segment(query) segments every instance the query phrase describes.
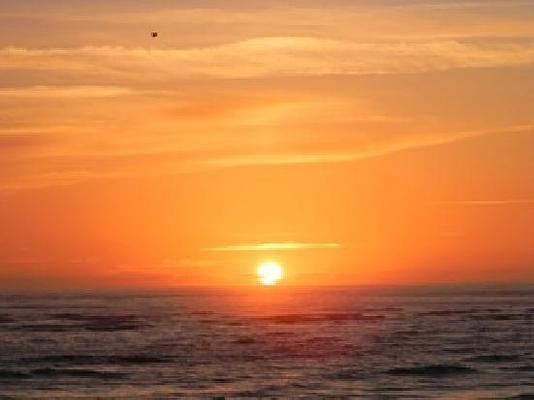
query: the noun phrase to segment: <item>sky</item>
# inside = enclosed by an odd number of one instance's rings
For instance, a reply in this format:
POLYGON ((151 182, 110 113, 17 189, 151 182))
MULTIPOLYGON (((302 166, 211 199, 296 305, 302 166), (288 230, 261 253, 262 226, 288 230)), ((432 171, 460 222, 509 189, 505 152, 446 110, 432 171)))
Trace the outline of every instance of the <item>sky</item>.
POLYGON ((249 0, 245 1, 95 0, 0 0, 0 289, 108 288, 255 285, 255 268, 261 261, 276 260, 285 267, 284 285, 315 285, 534 282, 534 0, 249 0))

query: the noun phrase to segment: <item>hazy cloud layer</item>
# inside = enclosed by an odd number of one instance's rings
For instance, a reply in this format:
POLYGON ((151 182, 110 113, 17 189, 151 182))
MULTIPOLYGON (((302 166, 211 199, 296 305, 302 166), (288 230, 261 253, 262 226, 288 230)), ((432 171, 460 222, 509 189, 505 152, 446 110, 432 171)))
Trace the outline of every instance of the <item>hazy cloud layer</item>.
POLYGON ((43 49, 5 48, 0 51, 0 69, 51 70, 62 70, 84 74, 96 75, 103 74, 123 79, 149 79, 154 80, 196 78, 248 78, 305 75, 412 73, 457 68, 494 67, 530 63, 534 62, 534 39, 526 42, 510 43, 472 43, 448 40, 438 41, 359 43, 303 37, 270 37, 254 39, 212 47, 189 49, 157 49, 109 47, 87 47, 72 49, 43 49))
POLYGON ((137 2, 63 2, 48 0, 44 2, 0 3, 0 94, 0 190, 68 185, 92 179, 163 175, 243 166, 346 162, 486 135, 531 131, 534 120, 525 105, 534 100, 528 76, 509 71, 531 71, 534 63, 534 9, 528 1, 332 1, 326 6, 320 1, 265 1, 137 2), (150 38, 150 30, 162 31, 158 40, 150 38), (485 73, 493 73, 491 81, 480 82, 485 73))

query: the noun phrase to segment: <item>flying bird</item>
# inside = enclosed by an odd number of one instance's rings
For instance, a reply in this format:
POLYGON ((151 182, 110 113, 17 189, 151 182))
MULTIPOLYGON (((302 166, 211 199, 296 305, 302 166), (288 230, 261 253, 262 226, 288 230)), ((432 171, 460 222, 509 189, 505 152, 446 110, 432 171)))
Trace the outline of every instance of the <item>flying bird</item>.
POLYGON ((158 32, 157 32, 153 31, 155 32, 151 32, 151 36, 154 38, 157 38, 158 36, 158 32))

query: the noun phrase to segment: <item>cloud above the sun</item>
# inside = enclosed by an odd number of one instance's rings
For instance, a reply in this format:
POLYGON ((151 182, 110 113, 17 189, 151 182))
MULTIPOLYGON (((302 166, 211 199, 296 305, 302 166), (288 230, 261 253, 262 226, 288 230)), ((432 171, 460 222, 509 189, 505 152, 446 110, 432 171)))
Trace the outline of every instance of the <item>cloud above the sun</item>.
POLYGON ((33 35, 10 30, 0 37, 0 74, 4 77, 0 90, 0 154, 0 191, 70 185, 93 180, 189 173, 233 167, 334 163, 349 162, 489 135, 529 132, 534 124, 529 111, 512 105, 533 102, 529 81, 520 73, 534 68, 534 29, 530 18, 531 2, 519 1, 359 2, 333 1, 326 11, 317 1, 277 2, 182 2, 179 7, 157 2, 129 9, 101 2, 98 7, 77 1, 66 4, 46 0, 54 13, 39 7, 10 5, 0 17, 5 24, 33 23, 33 35), (162 30, 156 41, 148 35, 152 29, 162 30), (464 9, 478 10, 477 19, 464 9))

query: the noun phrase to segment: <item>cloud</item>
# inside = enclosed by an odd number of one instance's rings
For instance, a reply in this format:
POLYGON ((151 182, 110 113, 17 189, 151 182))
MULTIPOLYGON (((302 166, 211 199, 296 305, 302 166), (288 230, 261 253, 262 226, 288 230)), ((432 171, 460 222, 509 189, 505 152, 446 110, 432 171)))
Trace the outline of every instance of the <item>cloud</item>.
POLYGON ((317 243, 295 242, 269 242, 265 243, 232 245, 208 248, 207 251, 224 252, 253 252, 276 251, 312 250, 317 249, 338 249, 342 248, 342 245, 338 243, 317 243))
MULTIPOLYGON (((291 152, 281 149, 276 153, 257 154, 258 148, 251 145, 236 149, 232 141, 220 148, 207 151, 205 146, 194 151, 184 152, 177 143, 173 148, 163 147, 151 149, 137 143, 132 149, 114 152, 105 149, 99 153, 90 154, 71 151, 62 156, 56 151, 50 153, 51 163, 47 164, 46 157, 42 156, 34 160, 23 158, 18 162, 13 160, 10 166, 12 173, 6 173, 3 181, 0 185, 0 191, 8 191, 70 185, 96 179, 110 179, 126 177, 143 177, 190 173, 222 168, 269 165, 313 164, 350 162, 372 157, 379 157, 401 151, 439 145, 485 135, 522 133, 534 131, 534 124, 490 130, 455 132, 436 134, 429 133, 417 135, 398 134, 383 141, 370 141, 366 144, 339 142, 337 147, 321 153, 314 153, 304 149, 291 152), (349 146, 353 149, 349 151, 339 149, 349 146)), ((299 140, 296 149, 303 145, 299 140)), ((212 145, 211 141, 204 146, 212 145)))
POLYGON ((92 178, 101 177, 86 170, 78 170, 72 169, 72 170, 49 172, 37 174, 31 174, 13 177, 0 184, 0 191, 8 192, 32 189, 39 189, 51 187, 68 186, 86 181, 92 178))
POLYGON ((175 269, 188 268, 194 269, 201 268, 210 268, 215 267, 220 265, 220 262, 212 260, 202 259, 177 259, 179 260, 171 259, 165 259, 159 265, 158 263, 158 268, 162 269, 177 270, 175 269))
POLYGON ((42 138, 38 136, 29 134, 3 134, 0 128, 0 149, 2 152, 6 152, 10 150, 16 150, 24 148, 32 147, 39 144, 43 142, 42 138))
POLYGON ((97 98, 114 97, 128 95, 134 93, 131 89, 122 87, 104 86, 68 86, 64 87, 56 86, 33 86, 31 87, 7 88, 0 89, 0 98, 27 99, 25 98, 48 99, 52 99, 56 98, 61 99, 90 98, 97 98))
POLYGON ((517 200, 511 199, 499 199, 497 200, 465 200, 451 201, 447 201, 435 202, 439 205, 462 206, 475 206, 473 207, 482 206, 513 206, 530 205, 534 205, 534 199, 521 199, 517 200))
POLYGON ((285 76, 301 76, 410 73, 461 68, 477 68, 516 65, 534 62, 534 39, 502 43, 477 43, 457 40, 393 41, 358 42, 305 37, 260 37, 216 46, 179 49, 161 49, 110 47, 87 47, 64 49, 48 49, 6 48, 0 49, 0 69, 50 70, 69 71, 88 76, 102 75, 127 79, 159 80, 192 78, 197 77, 234 79, 285 76))
POLYGON ((534 5, 531 0, 499 0, 487 1, 484 0, 480 1, 464 1, 460 2, 456 1, 447 1, 425 2, 414 2, 394 5, 393 8, 403 9, 410 8, 426 8, 439 10, 454 9, 479 8, 499 8, 522 7, 533 7, 534 5))
MULTIPOLYGON (((495 90, 502 90, 503 96, 472 95, 473 84, 488 86, 482 80, 448 90, 438 76, 429 88, 427 82, 435 77, 392 76, 375 78, 314 79, 316 75, 395 74, 456 68, 508 65, 534 61, 534 39, 483 42, 450 40, 382 41, 367 42, 298 36, 256 38, 213 46, 151 49, 138 47, 8 48, 0 49, 0 74, 7 71, 6 76, 25 76, 26 82, 12 81, 9 88, 0 88, 0 140, 2 177, 0 191, 75 184, 86 180, 176 174, 253 165, 313 164, 349 162, 415 148, 442 144, 488 134, 524 132, 534 129, 529 114, 502 115, 509 108, 507 97, 520 96, 525 105, 529 99, 521 90, 507 89, 508 71, 490 71, 507 76, 495 90), (259 78, 303 75, 312 79, 250 80, 236 78, 259 78), (485 100, 490 97, 503 104, 503 113, 495 112, 496 105, 485 100), (210 79, 186 80, 192 76, 210 79), (333 82, 332 86, 325 90, 325 82, 333 82), (485 129, 492 126, 505 126, 499 129, 485 129)), ((471 72, 460 71, 458 77, 471 72)))
POLYGON ((230 157, 208 160, 203 162, 205 165, 215 167, 237 167, 251 165, 272 165, 295 164, 327 163, 346 162, 367 158, 381 156, 405 150, 440 145, 452 142, 464 140, 475 137, 494 134, 515 133, 534 131, 534 124, 528 125, 513 126, 505 128, 492 130, 471 131, 442 134, 426 134, 415 137, 407 135, 399 135, 397 140, 392 140, 386 143, 376 144, 370 148, 358 149, 347 152, 313 153, 261 154, 257 154, 239 155, 230 157))

